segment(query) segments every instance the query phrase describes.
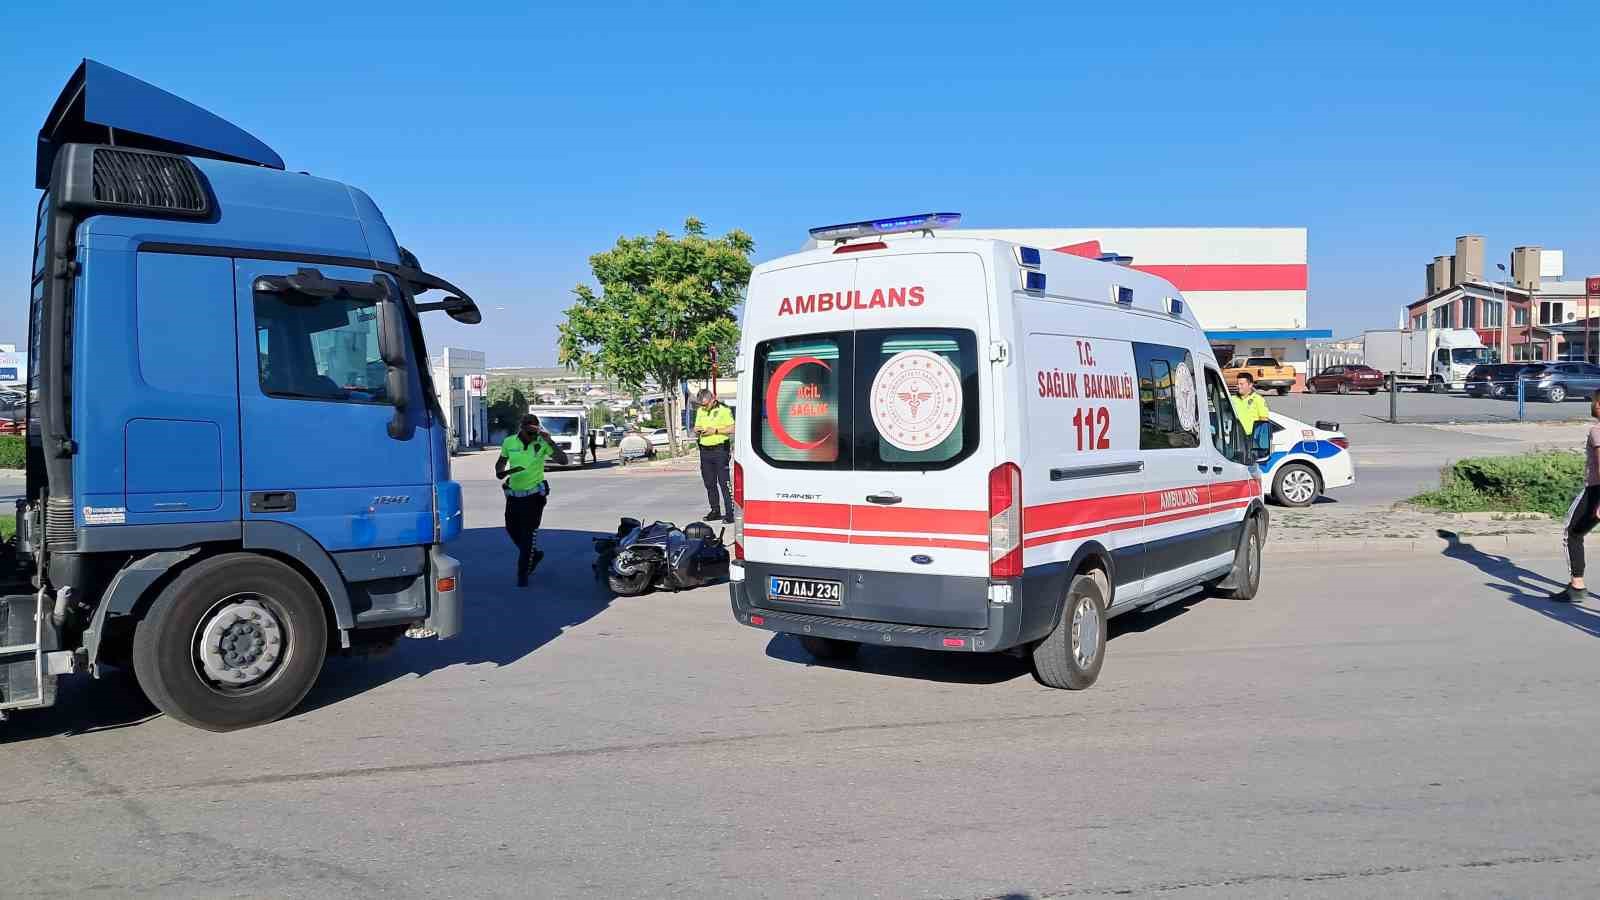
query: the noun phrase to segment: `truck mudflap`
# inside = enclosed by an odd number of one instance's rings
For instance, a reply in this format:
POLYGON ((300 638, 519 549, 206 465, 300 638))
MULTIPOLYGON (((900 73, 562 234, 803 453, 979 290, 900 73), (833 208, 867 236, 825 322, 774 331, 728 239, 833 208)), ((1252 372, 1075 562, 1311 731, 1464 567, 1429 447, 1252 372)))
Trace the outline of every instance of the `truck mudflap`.
POLYGON ((434 637, 441 640, 453 638, 459 635, 462 630, 463 616, 463 601, 460 581, 461 563, 446 553, 441 545, 434 545, 429 548, 428 576, 429 580, 429 617, 421 627, 408 632, 408 636, 423 637, 434 637))
MULTIPOLYGON (((730 591, 733 614, 739 623, 773 632, 822 637, 865 644, 957 652, 995 652, 1026 644, 1046 636, 1053 618, 1048 609, 1056 600, 1048 596, 1041 580, 1027 577, 988 583, 986 602, 987 622, 983 627, 967 628, 885 622, 828 615, 824 606, 814 613, 764 608, 755 601, 767 577, 763 574, 746 573, 744 567, 735 565, 731 573, 730 591), (1044 614, 1025 615, 1025 607, 1044 614)), ((849 573, 839 572, 842 579, 849 573)))

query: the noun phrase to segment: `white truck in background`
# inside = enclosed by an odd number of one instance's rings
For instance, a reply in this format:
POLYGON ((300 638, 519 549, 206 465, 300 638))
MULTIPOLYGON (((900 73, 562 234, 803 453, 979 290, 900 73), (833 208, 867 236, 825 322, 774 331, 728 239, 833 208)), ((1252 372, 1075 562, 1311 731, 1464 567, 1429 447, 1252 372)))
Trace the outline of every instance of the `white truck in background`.
POLYGON ((1486 347, 1477 333, 1470 329, 1430 329, 1421 331, 1387 329, 1365 331, 1363 362, 1391 378, 1398 387, 1442 393, 1463 390, 1468 375, 1475 366, 1498 362, 1498 355, 1486 347))
POLYGON ((531 405, 528 412, 539 417, 541 427, 550 434, 553 442, 567 453, 570 465, 584 467, 595 461, 593 452, 590 447, 590 429, 587 408, 578 404, 566 405, 531 405))

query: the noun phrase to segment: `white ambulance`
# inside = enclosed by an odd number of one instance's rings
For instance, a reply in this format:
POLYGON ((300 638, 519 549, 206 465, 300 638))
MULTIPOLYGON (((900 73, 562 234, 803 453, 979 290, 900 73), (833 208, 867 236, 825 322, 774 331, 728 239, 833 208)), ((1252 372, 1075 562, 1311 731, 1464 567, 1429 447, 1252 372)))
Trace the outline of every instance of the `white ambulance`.
POLYGON ((848 658, 863 644, 956 651, 1027 653, 1039 682, 1079 690, 1094 683, 1104 659, 1108 616, 1157 607, 1207 589, 1246 599, 1256 592, 1268 520, 1252 448, 1232 411, 1219 366, 1188 306, 1171 283, 1122 265, 934 230, 960 220, 947 212, 813 229, 819 247, 758 265, 749 284, 739 358, 740 429, 734 473, 736 524, 731 608, 742 624, 795 635, 816 658, 848 658))

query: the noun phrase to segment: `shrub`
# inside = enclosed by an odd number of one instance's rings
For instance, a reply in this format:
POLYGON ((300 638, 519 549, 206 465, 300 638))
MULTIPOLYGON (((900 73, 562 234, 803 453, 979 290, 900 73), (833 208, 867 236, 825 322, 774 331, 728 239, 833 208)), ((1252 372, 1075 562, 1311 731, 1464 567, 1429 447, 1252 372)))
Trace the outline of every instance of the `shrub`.
POLYGON ((21 469, 25 467, 25 438, 17 435, 0 435, 0 468, 7 469, 21 469))
POLYGON ((1481 511, 1538 512, 1561 518, 1584 482, 1586 462, 1582 455, 1563 451, 1531 453, 1513 456, 1472 458, 1461 460, 1443 469, 1439 489, 1412 498, 1417 504, 1458 512, 1481 511))

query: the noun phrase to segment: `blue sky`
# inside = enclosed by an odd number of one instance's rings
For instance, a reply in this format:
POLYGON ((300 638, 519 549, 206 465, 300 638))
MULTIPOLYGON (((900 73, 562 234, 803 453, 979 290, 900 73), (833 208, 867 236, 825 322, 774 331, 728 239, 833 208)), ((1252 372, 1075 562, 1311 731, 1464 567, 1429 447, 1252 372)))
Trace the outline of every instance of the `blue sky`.
POLYGON ((554 326, 593 254, 622 235, 677 228, 686 215, 700 216, 714 233, 738 226, 754 235, 759 260, 795 250, 809 225, 931 209, 962 211, 971 226, 1303 225, 1310 230, 1310 324, 1343 334, 1396 324, 1400 305, 1419 296, 1423 265, 1465 232, 1485 235, 1491 264, 1522 242, 1566 250, 1569 277, 1600 271, 1600 12, 1594 4, 1354 3, 1286 11, 1279 4, 1077 3, 664 4, 320 3, 224 4, 165 1, 156 17, 145 3, 7 4, 0 27, 0 277, 14 301, 0 307, 0 340, 25 341, 34 134, 61 84, 84 55, 124 70, 233 120, 273 146, 290 165, 365 188, 426 266, 470 290, 487 310, 484 327, 437 325, 429 342, 487 349, 492 365, 553 363, 554 326))

